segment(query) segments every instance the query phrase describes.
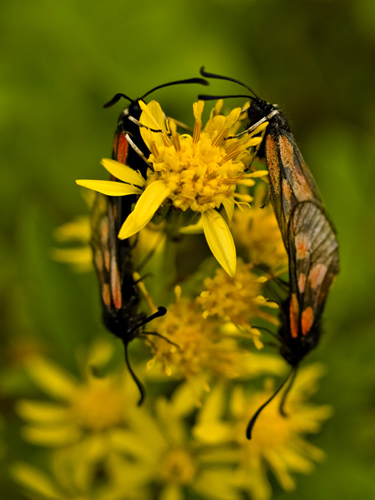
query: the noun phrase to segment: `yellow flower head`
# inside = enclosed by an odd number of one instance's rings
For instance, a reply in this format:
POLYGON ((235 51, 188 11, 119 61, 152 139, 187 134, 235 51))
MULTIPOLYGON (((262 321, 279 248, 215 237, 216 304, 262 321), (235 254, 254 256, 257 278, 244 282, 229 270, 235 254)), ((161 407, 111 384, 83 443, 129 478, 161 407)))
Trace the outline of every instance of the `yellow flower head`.
POLYGON ((192 224, 195 220, 193 215, 200 216, 206 240, 215 257, 228 274, 234 275, 236 266, 236 252, 232 236, 227 223, 218 210, 223 206, 229 220, 231 219, 235 204, 251 202, 251 196, 235 193, 238 185, 250 186, 254 184, 254 177, 268 174, 264 170, 249 174, 246 170, 249 157, 249 148, 255 155, 255 147, 262 141, 267 122, 258 127, 253 133, 227 140, 240 116, 241 108, 236 108, 227 117, 213 112, 202 130, 202 115, 204 102, 200 101, 193 106, 195 121, 193 136, 187 134, 179 135, 173 121, 166 123, 161 107, 156 101, 152 101, 147 105, 139 100, 143 112, 140 118, 142 137, 150 151, 147 179, 143 178, 141 174, 113 160, 103 160, 104 167, 114 176, 124 182, 79 180, 78 184, 112 196, 135 194, 140 195, 133 211, 125 221, 119 233, 121 239, 129 238, 145 227, 161 206, 165 208, 168 221, 168 210, 175 220, 176 209, 181 214, 186 213, 179 221, 180 226, 192 224))
POLYGON ((261 317, 273 323, 276 323, 275 317, 263 311, 262 307, 266 307, 273 308, 278 307, 272 302, 268 302, 261 294, 261 289, 267 278, 259 277, 252 272, 252 264, 245 264, 239 259, 237 267, 236 274, 232 277, 229 276, 220 269, 218 269, 214 278, 206 278, 204 282, 205 289, 198 300, 204 310, 203 314, 205 318, 212 316, 217 317, 225 321, 230 321, 239 327, 246 330, 252 337, 258 349, 263 346, 259 339, 259 330, 251 328, 250 323, 256 317, 261 317))
POLYGON ((243 364, 242 359, 246 353, 240 350, 233 339, 223 336, 220 332, 221 323, 211 318, 203 318, 202 311, 196 301, 178 296, 176 303, 168 307, 168 314, 153 323, 157 332, 174 342, 177 346, 171 345, 164 340, 157 338, 153 339, 154 347, 154 357, 149 364, 150 369, 157 361, 161 362, 165 373, 178 378, 184 378, 191 382, 195 378, 200 378, 202 374, 219 375, 226 377, 233 377, 239 374, 239 367, 243 364))
POLYGON ((67 446, 87 444, 104 453, 112 446, 111 436, 113 432, 126 428, 131 420, 137 395, 126 369, 110 373, 106 376, 98 377, 93 372, 93 367, 101 366, 104 361, 108 361, 112 355, 112 345, 108 342, 97 342, 83 365, 84 378, 80 380, 53 363, 41 357, 33 358, 28 365, 28 372, 38 387, 51 397, 52 401, 19 400, 17 404, 17 410, 20 415, 27 423, 23 430, 23 434, 26 440, 35 444, 56 448, 63 448, 67 446))
MULTIPOLYGON (((219 455, 216 447, 202 447, 195 440, 191 438, 188 420, 196 408, 190 389, 186 384, 181 384, 174 392, 170 398, 158 397, 155 403, 153 415, 144 414, 137 422, 136 434, 124 446, 124 452, 127 444, 130 450, 134 447, 135 440, 142 453, 141 459, 138 463, 137 477, 143 480, 143 484, 153 485, 153 494, 157 484, 159 492, 157 498, 161 500, 182 500, 186 492, 194 497, 197 493, 200 497, 215 500, 240 500, 241 494, 236 489, 233 483, 233 476, 228 458, 231 454, 231 450, 222 446, 219 455)), ((127 475, 124 475, 124 488, 126 492, 127 475)))
POLYGON ((240 453, 238 466, 235 472, 237 486, 246 491, 253 500, 270 500, 272 492, 267 476, 267 469, 271 470, 284 490, 290 491, 296 487, 291 473, 296 472, 308 474, 313 470, 313 461, 321 461, 325 454, 306 440, 306 434, 319 432, 324 421, 332 415, 332 409, 329 405, 319 406, 307 402, 308 397, 316 391, 318 378, 322 375, 322 366, 312 365, 300 370, 286 401, 287 418, 281 415, 279 409, 281 394, 263 410, 258 419, 251 441, 247 440, 245 432, 249 419, 255 412, 274 392, 273 380, 266 380, 264 391, 255 392, 249 396, 239 386, 234 389, 230 404, 230 416, 228 420, 221 420, 226 407, 227 396, 223 386, 218 386, 211 392, 201 412, 198 424, 195 429, 195 435, 199 441, 219 444, 231 442, 236 443, 240 453))

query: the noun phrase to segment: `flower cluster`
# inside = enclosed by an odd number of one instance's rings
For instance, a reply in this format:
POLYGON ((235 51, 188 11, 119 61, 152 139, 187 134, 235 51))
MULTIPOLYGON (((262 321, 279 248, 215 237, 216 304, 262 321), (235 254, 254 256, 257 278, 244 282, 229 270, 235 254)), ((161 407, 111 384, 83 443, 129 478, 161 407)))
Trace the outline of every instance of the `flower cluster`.
MULTIPOLYGON (((313 365, 302 370, 288 400, 288 419, 279 414, 277 401, 268 407, 260 418, 256 434, 250 443, 244 436, 249 415, 273 392, 273 378, 267 378, 264 388, 246 394, 241 386, 231 387, 230 381, 224 377, 217 380, 197 411, 196 400, 188 384, 182 383, 174 390, 171 399, 157 393, 149 404, 138 409, 135 404, 136 391, 124 367, 119 367, 102 377, 93 375, 93 367, 99 370, 112 354, 114 345, 101 339, 89 352, 80 368, 83 376, 79 379, 43 358, 36 358, 28 365, 28 371, 35 383, 50 399, 42 401, 20 400, 16 410, 26 422, 23 434, 27 441, 50 449, 50 469, 47 473, 21 461, 12 465, 12 475, 29 498, 121 500, 125 491, 130 499, 182 499, 184 490, 196 492, 205 498, 216 500, 241 499, 244 491, 256 500, 264 500, 272 497, 266 471, 268 465, 281 486, 288 491, 295 487, 294 472, 310 473, 314 463, 324 459, 324 453, 306 441, 305 435, 319 432, 322 424, 331 414, 331 407, 307 404, 306 400, 317 388, 317 382, 323 373, 320 365, 313 365)), ((277 356, 260 356, 259 367, 251 378, 261 373, 280 374, 284 369, 277 356)))
MULTIPOLYGON (((310 474, 315 463, 324 459, 324 453, 306 440, 309 434, 317 433, 333 411, 330 407, 309 402, 324 371, 320 364, 301 368, 285 402, 279 393, 259 416, 251 442, 245 433, 249 420, 288 375, 287 363, 275 353, 269 336, 277 337, 280 320, 274 290, 285 277, 288 260, 274 213, 267 201, 267 172, 257 162, 256 155, 268 125, 267 121, 250 133, 236 135, 245 114, 241 107, 222 113, 223 101, 216 103, 204 125, 204 101, 193 103, 194 122, 191 134, 180 130, 180 121, 166 118, 158 102, 139 102, 142 115, 134 123, 149 154, 141 154, 146 167, 139 170, 115 160, 105 159, 101 163, 111 175, 111 180, 78 180, 77 184, 105 195, 99 227, 83 218, 64 226, 56 233, 60 242, 79 241, 79 249, 54 251, 54 257, 76 265, 80 270, 91 267, 91 245, 99 244, 100 270, 95 260, 101 287, 107 290, 108 299, 103 305, 106 314, 127 318, 128 306, 143 319, 156 311, 155 304, 165 306, 168 313, 130 331, 124 328, 124 339, 132 362, 130 372, 119 357, 121 330, 115 330, 119 339, 102 337, 77 355, 79 371, 74 376, 65 365, 37 354, 24 363, 28 376, 41 395, 17 400, 16 411, 23 421, 22 437, 31 445, 45 449, 49 467, 35 466, 20 461, 12 464, 12 475, 28 498, 58 500, 182 500, 186 495, 215 500, 269 500, 272 496, 269 472, 286 492, 296 487, 295 473, 310 474), (139 407, 134 372, 147 385, 146 403, 139 407), (121 310, 110 297, 122 293, 121 310), (281 414, 280 405, 285 406, 288 418, 281 414), (124 205, 127 213, 120 217, 124 205)), ((131 148, 133 139, 124 137, 131 148)))

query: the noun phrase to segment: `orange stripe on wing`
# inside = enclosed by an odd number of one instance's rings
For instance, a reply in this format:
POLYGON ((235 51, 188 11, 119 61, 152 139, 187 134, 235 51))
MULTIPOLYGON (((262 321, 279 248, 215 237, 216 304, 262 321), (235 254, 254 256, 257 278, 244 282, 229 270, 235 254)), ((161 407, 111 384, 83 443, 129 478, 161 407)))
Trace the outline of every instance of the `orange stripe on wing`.
POLYGON ((127 161, 128 143, 124 133, 120 133, 119 135, 117 132, 114 141, 114 153, 115 159, 119 162, 125 165, 127 161))
POLYGON ((111 291, 113 303, 116 309, 121 309, 122 305, 122 301, 121 288, 119 273, 117 264, 115 256, 111 257, 111 291))
POLYGON ((299 306, 298 299, 296 294, 291 294, 290 305, 289 316, 290 314, 290 330, 292 338, 298 338, 299 328, 299 306))
POLYGON ((314 321, 314 314, 313 310, 311 306, 308 306, 302 313, 301 318, 301 322, 302 334, 304 335, 308 334, 311 329, 312 326, 314 321))

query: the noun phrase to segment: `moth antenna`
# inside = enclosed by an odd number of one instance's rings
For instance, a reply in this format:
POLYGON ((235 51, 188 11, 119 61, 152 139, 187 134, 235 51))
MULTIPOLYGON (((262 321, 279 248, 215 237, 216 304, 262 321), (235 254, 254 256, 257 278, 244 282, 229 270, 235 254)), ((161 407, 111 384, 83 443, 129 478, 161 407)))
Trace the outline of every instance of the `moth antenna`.
POLYGON ((287 417, 289 415, 285 412, 284 408, 286 401, 288 395, 295 381, 297 373, 298 367, 299 366, 297 366, 293 368, 293 369, 290 380, 287 387, 282 396, 282 397, 279 408, 279 412, 283 417, 287 417))
POLYGON ((220 79, 233 82, 238 84, 250 91, 256 98, 259 98, 255 92, 248 86, 242 82, 233 78, 215 74, 213 73, 206 72, 204 66, 202 66, 200 70, 201 75, 207 78, 211 78, 220 79))
MULTIPOLYGON (((210 84, 207 80, 197 77, 199 78, 194 78, 175 81, 160 85, 154 88, 143 95, 141 99, 145 98, 147 96, 153 92, 157 90, 168 86, 180 84, 199 84, 207 86, 210 84)), ((110 107, 117 103, 121 98, 126 98, 129 102, 133 102, 133 99, 122 93, 118 93, 102 107, 106 108, 110 107)))
POLYGON ((230 98, 239 98, 254 99, 254 97, 253 96, 236 94, 237 95, 219 95, 217 96, 215 95, 199 94, 198 97, 199 100, 203 100, 206 101, 223 99, 230 98))
POLYGON ((292 373, 293 372, 291 372, 278 388, 268 400, 258 409, 250 420, 246 430, 246 438, 250 440, 252 436, 252 430, 257 419, 260 414, 265 407, 274 399, 284 386, 289 379, 292 373))
POLYGON ((128 349, 128 342, 124 341, 125 359, 127 367, 134 381, 137 386, 140 393, 140 398, 137 404, 139 406, 141 406, 144 400, 145 396, 145 391, 144 387, 142 383, 135 373, 131 366, 129 358, 128 349))
POLYGON ((130 102, 133 100, 126 95, 122 93, 117 93, 112 99, 105 104, 104 103, 103 108, 108 108, 112 106, 118 102, 121 98, 124 98, 130 102))
POLYGON ((139 323, 131 330, 127 333, 130 335, 131 334, 146 324, 150 322, 154 319, 158 317, 164 316, 167 312, 166 308, 162 306, 159 306, 157 311, 143 320, 139 323))
POLYGON ((193 78, 189 79, 186 79, 174 81, 164 84, 155 87, 142 96, 141 99, 143 99, 149 95, 150 94, 159 89, 170 86, 181 84, 200 84, 206 86, 210 85, 208 81, 202 78, 193 78))

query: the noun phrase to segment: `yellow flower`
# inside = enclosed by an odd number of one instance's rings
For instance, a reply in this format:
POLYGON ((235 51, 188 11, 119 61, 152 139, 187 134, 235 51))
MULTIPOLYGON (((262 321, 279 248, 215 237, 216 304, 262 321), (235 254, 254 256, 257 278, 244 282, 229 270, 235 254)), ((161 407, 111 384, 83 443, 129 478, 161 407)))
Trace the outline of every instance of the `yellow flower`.
POLYGON ((198 423, 195 429, 195 436, 201 443, 218 444, 235 443, 240 453, 240 459, 234 475, 237 486, 246 491, 253 500, 270 500, 272 493, 267 476, 267 469, 271 470, 282 488, 289 491, 295 488, 295 482, 290 473, 296 472, 308 474, 313 470, 313 461, 317 462, 324 459, 324 452, 309 443, 305 438, 307 434, 319 432, 324 421, 332 415, 332 409, 329 405, 319 406, 307 402, 308 397, 317 390, 317 380, 322 374, 322 366, 314 364, 300 370, 286 401, 287 418, 280 415, 279 408, 281 395, 277 396, 261 413, 254 428, 251 442, 246 439, 245 431, 250 418, 255 412, 274 392, 273 380, 267 380, 263 391, 256 392, 247 396, 239 386, 234 389, 230 403, 230 415, 228 420, 222 420, 227 399, 224 386, 218 386, 212 391, 199 415, 198 423))
MULTIPOLYGON (((175 391, 170 399, 160 397, 156 400, 154 417, 145 413, 137 420, 135 432, 132 438, 119 442, 119 448, 123 446, 123 453, 129 453, 134 447, 136 442, 142 456, 139 457, 138 468, 139 478, 142 478, 143 484, 157 485, 158 495, 153 497, 159 500, 184 500, 186 491, 196 493, 204 498, 215 500, 238 500, 242 498, 233 485, 232 473, 231 469, 232 453, 229 447, 223 447, 219 450, 214 446, 211 450, 209 446, 203 448, 191 438, 189 430, 190 426, 188 420, 195 408, 194 400, 189 387, 184 383, 175 391)), ((124 477, 124 488, 126 488, 126 477, 124 477)))
POLYGON ((119 232, 119 237, 123 239, 128 238, 143 229, 153 217, 160 207, 165 207, 168 222, 168 209, 175 221, 176 209, 180 214, 187 213, 180 218, 179 226, 191 225, 200 215, 205 236, 212 253, 228 274, 234 275, 236 266, 236 252, 232 235, 227 223, 218 210, 223 207, 229 220, 232 216, 235 204, 247 204, 252 198, 248 195, 242 195, 235 192, 238 185, 250 186, 254 184, 253 178, 268 174, 264 170, 247 174, 246 167, 250 157, 249 148, 255 155, 255 148, 261 142, 268 122, 263 124, 251 134, 229 140, 225 140, 238 120, 242 108, 236 108, 227 117, 213 112, 206 126, 202 131, 202 116, 204 101, 193 104, 195 122, 193 136, 177 133, 175 122, 166 124, 162 110, 156 101, 152 101, 147 105, 138 101, 143 111, 140 120, 142 125, 141 132, 143 139, 151 153, 148 159, 149 167, 146 179, 138 172, 113 160, 103 160, 102 164, 111 174, 122 182, 79 180, 76 184, 113 196, 135 194, 140 195, 132 213, 128 217, 119 232))
POLYGON ((252 272, 252 264, 244 264, 239 258, 236 274, 232 277, 229 276, 220 269, 217 270, 214 278, 206 278, 204 285, 206 289, 201 295, 198 301, 204 310, 203 316, 206 318, 213 316, 225 321, 234 323, 239 328, 246 333, 250 334, 257 348, 261 348, 263 345, 259 338, 260 334, 259 330, 251 327, 250 322, 257 317, 263 318, 275 324, 277 321, 275 317, 262 310, 264 306, 271 308, 277 307, 274 302, 268 302, 261 294, 261 288, 267 279, 263 277, 259 277, 252 272))
POLYGON ((17 413, 28 423, 23 430, 23 437, 31 443, 57 449, 78 446, 97 460, 107 455, 113 448, 113 434, 129 427, 139 410, 136 406, 137 392, 131 379, 125 368, 101 377, 95 376, 95 371, 106 365, 113 355, 113 345, 106 341, 98 341, 92 348, 81 368, 83 375, 82 381, 55 364, 40 357, 33 358, 27 365, 28 373, 37 385, 52 401, 19 400, 16 406, 17 413))
MULTIPOLYGON (((156 364, 160 363, 166 375, 179 379, 184 378, 190 383, 193 390, 198 392, 203 388, 208 388, 207 381, 214 376, 221 376, 227 378, 232 378, 240 375, 246 365, 245 359, 248 353, 240 349, 234 339, 221 333, 221 322, 211 318, 205 319, 202 314, 202 310, 196 300, 180 297, 180 290, 177 289, 177 301, 168 307, 168 313, 162 318, 155 320, 154 325, 156 331, 175 343, 177 346, 169 344, 165 340, 156 337, 152 338, 154 355, 153 359, 148 364, 149 371, 156 364)), ((196 394, 198 401, 200 395, 196 394)))

